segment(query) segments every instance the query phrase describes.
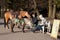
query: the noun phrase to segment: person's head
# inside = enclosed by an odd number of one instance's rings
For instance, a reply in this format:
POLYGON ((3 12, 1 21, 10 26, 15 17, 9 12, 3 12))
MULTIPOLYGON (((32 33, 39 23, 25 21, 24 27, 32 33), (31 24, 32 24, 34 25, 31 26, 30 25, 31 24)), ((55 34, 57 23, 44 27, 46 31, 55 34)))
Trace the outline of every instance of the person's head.
POLYGON ((40 20, 43 16, 41 15, 39 15, 40 20))
POLYGON ((35 14, 32 14, 33 17, 35 17, 35 14))

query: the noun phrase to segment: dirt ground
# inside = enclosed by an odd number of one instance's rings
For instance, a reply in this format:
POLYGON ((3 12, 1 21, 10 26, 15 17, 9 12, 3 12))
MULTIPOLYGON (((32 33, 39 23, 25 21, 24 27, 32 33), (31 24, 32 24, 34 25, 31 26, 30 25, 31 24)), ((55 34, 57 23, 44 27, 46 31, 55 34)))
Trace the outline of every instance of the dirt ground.
MULTIPOLYGON (((40 32, 34 33, 29 30, 25 32, 27 33, 23 33, 22 30, 15 27, 14 30, 15 32, 14 33, 10 32, 10 29, 5 29, 3 25, 3 20, 1 18, 0 23, 0 40, 56 40, 52 38, 51 37, 51 36, 47 34, 44 34, 40 32)), ((59 40, 60 40, 60 38, 56 39, 59 40)))

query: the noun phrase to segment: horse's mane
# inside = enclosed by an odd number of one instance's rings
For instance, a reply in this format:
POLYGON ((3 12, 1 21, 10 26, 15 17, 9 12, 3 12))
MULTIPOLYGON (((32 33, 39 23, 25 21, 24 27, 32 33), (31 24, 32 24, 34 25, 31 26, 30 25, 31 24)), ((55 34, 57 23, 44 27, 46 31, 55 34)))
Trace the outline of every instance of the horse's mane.
POLYGON ((20 13, 29 13, 26 11, 20 11, 20 13))

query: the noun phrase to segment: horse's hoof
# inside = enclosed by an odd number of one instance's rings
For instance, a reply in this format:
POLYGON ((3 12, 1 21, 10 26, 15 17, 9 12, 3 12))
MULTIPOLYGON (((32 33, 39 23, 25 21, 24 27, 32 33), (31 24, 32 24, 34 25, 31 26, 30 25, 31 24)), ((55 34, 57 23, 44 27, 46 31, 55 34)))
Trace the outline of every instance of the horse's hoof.
POLYGON ((25 31, 22 32, 25 33, 25 31))
POLYGON ((9 29, 9 28, 8 27, 8 29, 9 29))

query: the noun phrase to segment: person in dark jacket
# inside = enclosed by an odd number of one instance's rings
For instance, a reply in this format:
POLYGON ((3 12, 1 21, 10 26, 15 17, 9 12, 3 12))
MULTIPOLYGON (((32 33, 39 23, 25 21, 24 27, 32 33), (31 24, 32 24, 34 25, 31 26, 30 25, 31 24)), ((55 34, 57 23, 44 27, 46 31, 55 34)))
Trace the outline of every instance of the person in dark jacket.
POLYGON ((38 20, 36 16, 34 15, 36 14, 32 14, 32 21, 34 26, 35 24, 35 28, 38 24, 38 20))

